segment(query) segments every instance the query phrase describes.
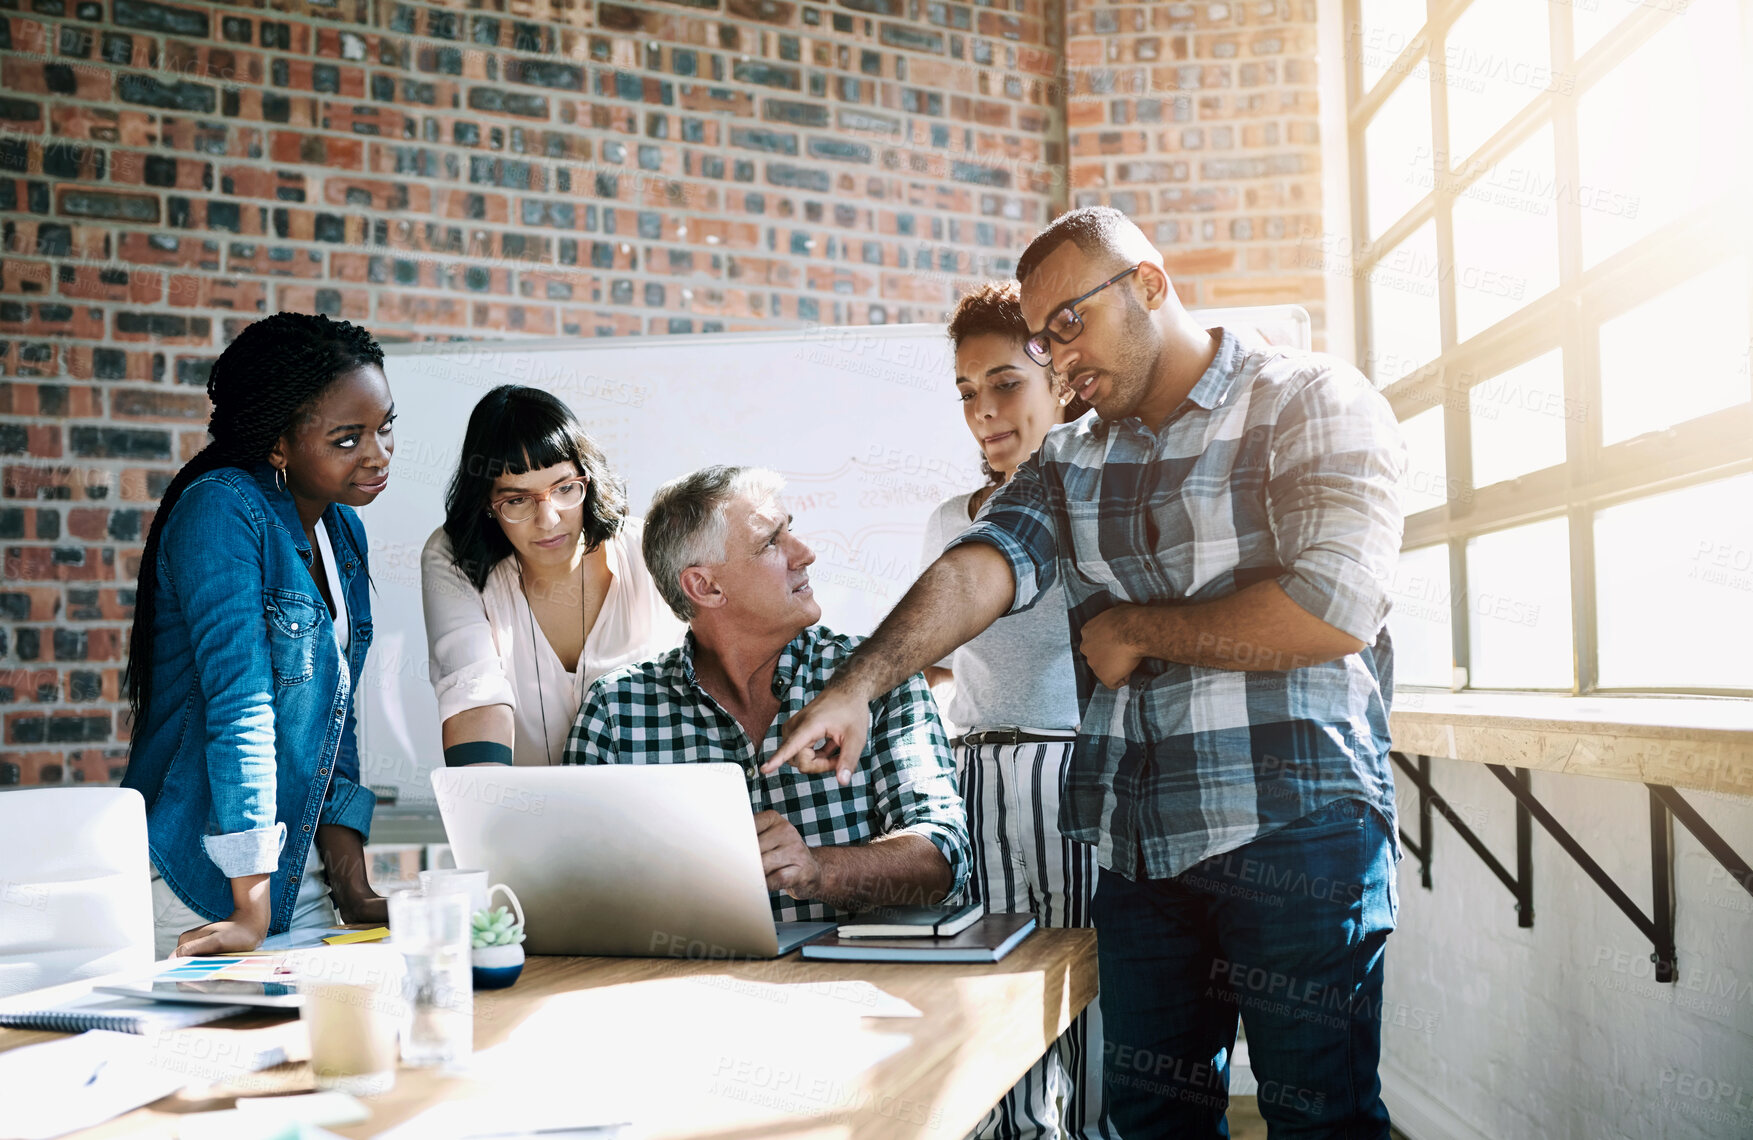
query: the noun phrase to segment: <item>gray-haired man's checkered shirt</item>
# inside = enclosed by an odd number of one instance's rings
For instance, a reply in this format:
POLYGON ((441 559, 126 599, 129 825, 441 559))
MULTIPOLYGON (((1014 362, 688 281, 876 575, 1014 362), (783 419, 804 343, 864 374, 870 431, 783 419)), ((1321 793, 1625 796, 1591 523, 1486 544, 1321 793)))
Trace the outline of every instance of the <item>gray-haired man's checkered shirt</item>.
MULTIPOLYGON (((738 722, 699 685, 693 668, 694 636, 661 657, 602 676, 589 687, 567 742, 565 764, 729 762, 743 766, 753 811, 774 810, 787 817, 810 847, 858 845, 897 831, 919 834, 934 844, 949 863, 953 878, 952 899, 964 890, 971 861, 966 812, 956 786, 955 770, 935 702, 923 677, 917 675, 871 704, 871 733, 851 783, 842 788, 834 772, 808 776, 788 765, 771 775, 761 775, 760 764, 780 746, 782 725, 816 697, 861 639, 841 636, 818 624, 803 631, 783 649, 775 669, 772 687, 782 706, 757 751, 738 722)), ((776 921, 833 920, 841 913, 829 905, 774 892, 769 898, 776 921)))

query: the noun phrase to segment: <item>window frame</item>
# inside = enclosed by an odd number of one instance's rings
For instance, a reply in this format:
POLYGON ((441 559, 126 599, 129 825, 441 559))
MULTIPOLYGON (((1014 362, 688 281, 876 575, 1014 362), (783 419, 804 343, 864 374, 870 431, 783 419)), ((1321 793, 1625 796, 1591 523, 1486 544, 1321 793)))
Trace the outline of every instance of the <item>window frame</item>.
MULTIPOLYGON (((1742 255, 1748 259, 1750 311, 1753 307, 1753 230, 1737 207, 1750 188, 1733 183, 1722 196, 1645 235, 1586 270, 1583 264, 1581 209, 1573 193, 1555 201, 1559 266, 1558 287, 1461 343, 1457 343, 1455 273, 1438 275, 1441 355, 1383 388, 1398 420, 1442 405, 1447 479, 1462 492, 1406 519, 1403 550, 1448 545, 1452 650, 1459 690, 1472 688, 1467 540, 1481 534, 1565 515, 1569 520, 1571 618, 1573 645, 1572 695, 1648 693, 1753 697, 1753 689, 1671 687, 1603 688, 1599 684, 1594 552, 1595 513, 1622 502, 1753 471, 1753 401, 1605 446, 1600 441, 1599 326, 1710 268, 1742 255), (1481 489, 1473 488, 1468 388, 1556 348, 1562 350, 1566 459, 1558 465, 1481 489)), ((1377 263, 1428 222, 1434 222, 1439 265, 1454 265, 1453 203, 1480 174, 1550 123, 1553 133, 1556 186, 1580 186, 1577 107, 1583 93, 1683 12, 1680 5, 1641 5, 1610 30, 1579 60, 1574 58, 1571 7, 1562 1, 1548 4, 1552 75, 1568 81, 1538 94, 1474 150, 1460 170, 1449 166, 1447 91, 1441 62, 1449 29, 1474 0, 1426 0, 1426 21, 1371 89, 1363 91, 1362 0, 1344 0, 1346 132, 1352 234, 1359 235, 1351 274, 1356 360, 1371 361, 1370 277, 1377 263), (1432 187, 1414 206, 1369 241, 1365 129, 1401 83, 1430 82, 1432 187)), ((1742 6, 1743 63, 1753 63, 1753 16, 1742 6)))

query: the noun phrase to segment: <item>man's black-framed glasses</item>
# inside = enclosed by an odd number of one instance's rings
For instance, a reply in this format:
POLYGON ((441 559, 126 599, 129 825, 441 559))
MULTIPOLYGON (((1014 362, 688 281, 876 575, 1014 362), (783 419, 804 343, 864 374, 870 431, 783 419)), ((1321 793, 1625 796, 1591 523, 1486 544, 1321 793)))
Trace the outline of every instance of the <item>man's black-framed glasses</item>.
POLYGON ((1041 366, 1051 366, 1052 342, 1068 344, 1082 333, 1084 325, 1075 307, 1138 269, 1139 265, 1133 265, 1058 308, 1048 321, 1044 329, 1029 336, 1024 345, 1027 356, 1041 366))

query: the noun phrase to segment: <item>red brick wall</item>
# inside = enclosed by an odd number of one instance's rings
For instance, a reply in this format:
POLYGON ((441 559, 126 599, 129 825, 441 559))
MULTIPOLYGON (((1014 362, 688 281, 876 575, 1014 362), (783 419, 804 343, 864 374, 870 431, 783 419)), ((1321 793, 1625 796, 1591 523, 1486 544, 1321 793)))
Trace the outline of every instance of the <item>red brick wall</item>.
POLYGON ((1313 124, 1312 0, 1136 7, 1015 0, 1006 8, 924 0, 517 1, 512 13, 381 0, 255 0, 254 5, 136 0, 0 0, 0 785, 112 780, 125 762, 126 727, 117 698, 138 555, 156 497, 178 463, 204 443, 206 366, 242 325, 281 308, 327 312, 363 323, 384 339, 662 333, 941 319, 968 283, 1009 273, 1028 237, 1074 198, 1128 207, 1164 247, 1188 300, 1209 304, 1295 298, 1319 313, 1322 283, 1288 273, 1289 224, 1319 211, 1313 124), (1110 94, 1138 66, 1151 87, 1110 94))
POLYGON ((1323 344, 1325 284, 1319 272, 1307 269, 1307 240, 1322 233, 1321 156, 1317 123, 1316 0, 1246 0, 1132 4, 1090 0, 1067 0, 1065 53, 1072 76, 1067 121, 1072 206, 1110 204, 1131 216, 1164 252, 1168 270, 1184 302, 1205 306, 1293 303, 1307 307, 1314 321, 1317 348, 1323 344))

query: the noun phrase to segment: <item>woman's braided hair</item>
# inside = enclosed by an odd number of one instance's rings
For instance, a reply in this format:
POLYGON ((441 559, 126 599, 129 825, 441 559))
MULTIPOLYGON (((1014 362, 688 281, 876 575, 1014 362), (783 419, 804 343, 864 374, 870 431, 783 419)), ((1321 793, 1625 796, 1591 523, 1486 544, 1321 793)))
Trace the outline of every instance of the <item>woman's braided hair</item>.
POLYGON ((228 466, 247 468, 266 460, 278 440, 294 428, 303 412, 341 374, 364 365, 382 366, 383 352, 371 335, 360 326, 319 315, 281 312, 248 325, 215 361, 205 388, 214 408, 208 426, 211 442, 181 468, 166 489, 155 512, 140 564, 126 678, 130 707, 137 726, 149 700, 155 608, 156 566, 163 528, 182 493, 201 475, 228 466))

